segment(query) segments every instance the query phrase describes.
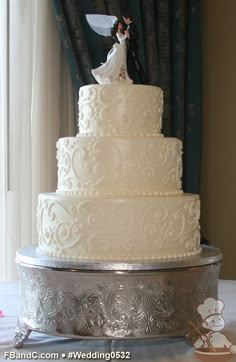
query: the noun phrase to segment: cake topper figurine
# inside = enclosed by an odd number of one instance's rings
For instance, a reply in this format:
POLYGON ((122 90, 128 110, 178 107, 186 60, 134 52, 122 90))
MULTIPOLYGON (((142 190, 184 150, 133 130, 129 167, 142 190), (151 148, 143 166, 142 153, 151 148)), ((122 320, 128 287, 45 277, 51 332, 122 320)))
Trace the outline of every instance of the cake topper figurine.
POLYGON ((97 68, 92 70, 92 74, 98 83, 102 84, 121 83, 119 82, 128 83, 133 83, 133 81, 130 77, 131 74, 135 75, 135 71, 138 73, 141 83, 146 83, 146 78, 142 67, 137 56, 137 45, 138 33, 135 25, 132 20, 131 16, 124 16, 123 19, 128 28, 124 30, 123 22, 114 16, 104 15, 87 14, 86 18, 90 26, 94 31, 103 36, 111 36, 114 42, 113 48, 110 51, 107 56, 106 62, 97 68))
POLYGON ((93 14, 86 14, 86 18, 88 23, 93 30, 98 34, 104 36, 110 36, 111 30, 114 24, 118 19, 116 16, 107 15, 93 14))
POLYGON ((92 29, 96 32, 101 35, 106 36, 110 35, 115 42, 112 49, 110 51, 107 56, 106 62, 97 68, 91 70, 94 77, 99 84, 111 84, 123 82, 124 83, 133 83, 128 74, 127 69, 127 53, 126 40, 128 36, 128 31, 124 31, 122 21, 118 20, 115 16, 103 15, 95 15, 91 14, 86 16, 87 20, 92 29))
POLYGON ((136 78, 135 77, 135 73, 137 74, 139 78, 141 83, 143 84, 147 83, 147 81, 145 73, 141 64, 138 58, 138 44, 137 42, 139 37, 136 25, 135 24, 131 15, 125 15, 122 16, 124 22, 127 26, 128 35, 127 40, 127 66, 128 72, 132 79, 136 78))

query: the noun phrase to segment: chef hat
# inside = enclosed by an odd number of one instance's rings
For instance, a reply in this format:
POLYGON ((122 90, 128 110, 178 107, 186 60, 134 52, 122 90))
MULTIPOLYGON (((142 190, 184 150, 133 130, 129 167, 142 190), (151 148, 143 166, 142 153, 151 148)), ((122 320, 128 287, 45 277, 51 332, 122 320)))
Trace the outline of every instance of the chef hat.
POLYGON ((220 300, 217 300, 213 298, 207 298, 204 302, 204 303, 199 305, 197 309, 199 314, 201 315, 203 320, 204 320, 213 315, 221 315, 222 311, 224 308, 224 302, 220 300))

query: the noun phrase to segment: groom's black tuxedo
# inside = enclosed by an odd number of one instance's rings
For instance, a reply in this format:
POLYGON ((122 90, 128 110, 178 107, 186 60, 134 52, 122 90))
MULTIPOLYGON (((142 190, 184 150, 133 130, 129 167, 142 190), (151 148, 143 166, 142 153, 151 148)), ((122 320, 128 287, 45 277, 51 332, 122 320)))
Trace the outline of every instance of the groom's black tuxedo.
POLYGON ((142 66, 139 61, 138 56, 138 48, 137 44, 138 36, 138 32, 136 26, 133 21, 128 25, 127 29, 129 32, 129 36, 127 39, 127 68, 129 76, 134 80, 135 76, 135 73, 137 73, 140 79, 141 83, 146 83, 146 77, 143 69, 142 66))
POLYGON ((127 40, 127 46, 129 50, 137 52, 137 48, 138 32, 136 26, 132 21, 128 26, 127 29, 129 32, 129 38, 127 40))

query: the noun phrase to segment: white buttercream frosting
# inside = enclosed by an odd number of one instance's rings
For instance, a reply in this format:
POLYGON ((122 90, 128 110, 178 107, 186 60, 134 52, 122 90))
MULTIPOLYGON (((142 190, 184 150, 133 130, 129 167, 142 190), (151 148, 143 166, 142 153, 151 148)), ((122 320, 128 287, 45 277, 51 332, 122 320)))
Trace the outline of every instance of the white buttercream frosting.
POLYGON ((182 145, 180 141, 174 138, 127 137, 75 137, 59 139, 57 145, 58 151, 57 155, 58 161, 58 193, 72 193, 79 192, 88 193, 92 192, 100 194, 143 194, 162 193, 164 194, 180 192, 181 188, 182 162, 181 157, 182 153, 181 149, 182 145))
POLYGON ((191 195, 152 197, 137 196, 133 197, 98 196, 88 197, 65 196, 52 193, 50 194, 41 194, 39 198, 37 218, 39 241, 39 249, 43 254, 71 258, 105 260, 132 260, 178 258, 189 256, 199 253, 200 236, 199 231, 199 196, 191 195))
POLYGON ((80 259, 109 260, 144 260, 189 257, 200 252, 200 233, 199 229, 200 203, 198 195, 183 194, 181 187, 182 165, 182 142, 174 138, 166 138, 160 133, 163 104, 163 93, 159 87, 136 85, 119 85, 91 85, 80 88, 79 105, 79 132, 76 137, 60 138, 57 143, 58 177, 58 185, 56 193, 39 195, 37 218, 39 249, 44 255, 80 259))
POLYGON ((135 133, 142 134, 156 134, 160 133, 162 123, 163 101, 163 93, 161 89, 153 86, 135 85, 116 85, 118 84, 100 85, 88 85, 80 88, 79 97, 79 130, 80 134, 92 133, 101 134, 105 133, 108 134, 131 134, 135 133))

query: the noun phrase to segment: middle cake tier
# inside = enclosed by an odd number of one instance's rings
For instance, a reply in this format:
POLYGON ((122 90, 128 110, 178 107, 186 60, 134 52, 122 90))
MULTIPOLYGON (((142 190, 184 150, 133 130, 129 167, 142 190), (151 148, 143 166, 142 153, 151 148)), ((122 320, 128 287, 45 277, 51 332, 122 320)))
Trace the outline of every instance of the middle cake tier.
POLYGON ((58 177, 58 185, 57 192, 63 194, 92 195, 90 194, 117 195, 176 195, 182 193, 181 187, 182 165, 182 142, 174 138, 150 137, 146 136, 140 137, 82 137, 78 136, 59 139, 57 143, 58 177))

